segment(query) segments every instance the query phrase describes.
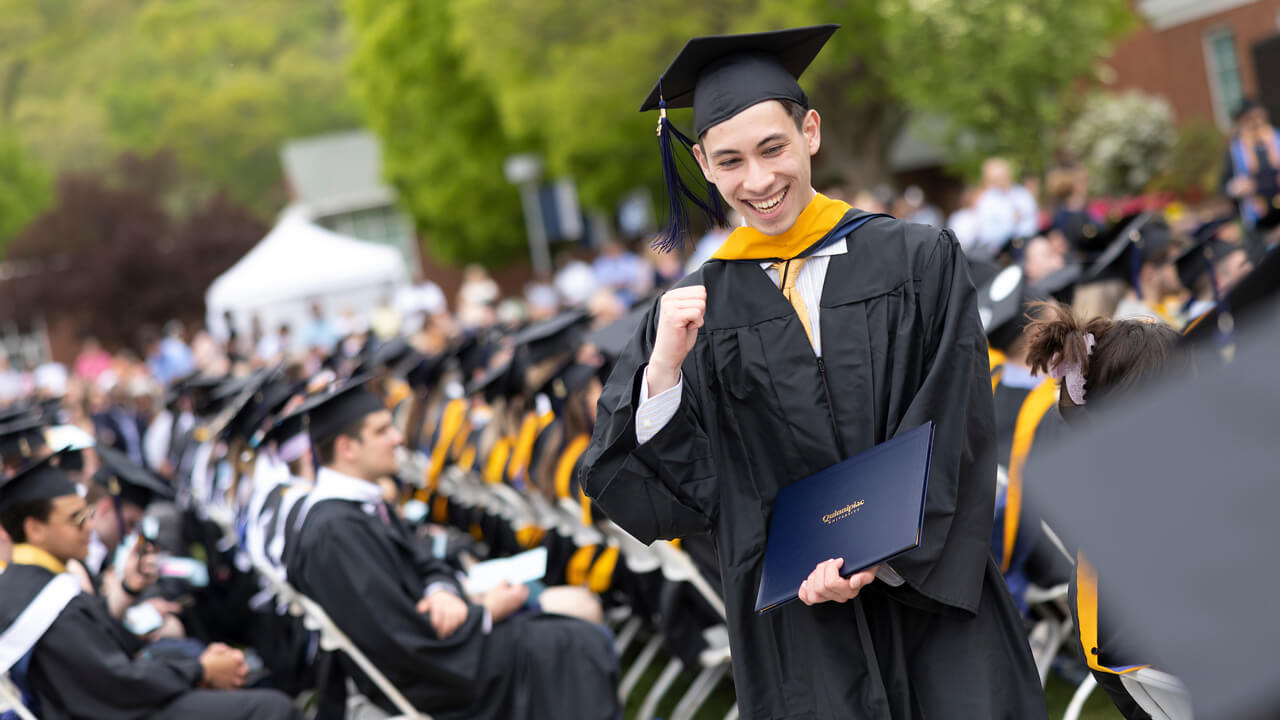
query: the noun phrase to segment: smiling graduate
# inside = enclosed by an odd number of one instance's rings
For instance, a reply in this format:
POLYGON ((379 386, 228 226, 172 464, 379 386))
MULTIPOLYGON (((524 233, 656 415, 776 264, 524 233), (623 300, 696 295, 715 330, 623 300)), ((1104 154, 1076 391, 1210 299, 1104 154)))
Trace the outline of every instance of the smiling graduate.
POLYGON ((837 27, 831 25, 755 34, 694 38, 667 69, 641 109, 660 111, 659 136, 671 199, 663 242, 673 247, 688 237, 687 201, 722 225, 726 204, 745 218, 710 260, 660 299, 617 362, 598 405, 598 419, 580 478, 583 488, 609 517, 642 541, 710 533, 718 550, 740 712, 743 718, 1046 718, 1044 701, 1023 628, 990 552, 995 475, 993 410, 986 344, 966 263, 951 232, 856 210, 813 190, 812 159, 821 145, 821 120, 797 80, 837 27), (842 579, 839 559, 818 565, 800 589, 800 600, 763 615, 753 611, 773 502, 779 489, 932 419, 937 425, 921 542, 917 548, 884 564, 842 579), (679 153, 691 153, 708 184, 705 191, 681 180, 679 153), (693 107, 695 135, 686 138, 666 115, 669 108, 693 107))

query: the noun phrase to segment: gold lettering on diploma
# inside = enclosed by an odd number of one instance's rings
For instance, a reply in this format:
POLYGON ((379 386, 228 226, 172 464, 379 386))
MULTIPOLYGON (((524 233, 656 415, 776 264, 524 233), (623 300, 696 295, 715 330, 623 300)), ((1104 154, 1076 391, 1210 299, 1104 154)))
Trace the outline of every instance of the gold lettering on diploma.
POLYGON ((865 501, 860 499, 823 516, 821 521, 827 524, 832 524, 838 521, 846 518, 857 512, 864 505, 865 501))

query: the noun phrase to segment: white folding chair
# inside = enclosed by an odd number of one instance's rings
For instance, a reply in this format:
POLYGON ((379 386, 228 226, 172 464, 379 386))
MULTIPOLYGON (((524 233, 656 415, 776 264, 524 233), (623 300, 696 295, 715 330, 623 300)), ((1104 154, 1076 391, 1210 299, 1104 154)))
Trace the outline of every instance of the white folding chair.
POLYGON ((1044 686, 1053 661, 1071 634, 1073 627, 1068 601, 1069 586, 1065 583, 1051 588, 1043 588, 1033 585, 1029 586, 1025 594, 1025 599, 1035 622, 1028 636, 1029 641, 1042 686, 1044 686))
POLYGON ((1086 701, 1097 686, 1096 680, 1092 673, 1089 673, 1073 694, 1062 720, 1079 720, 1081 714, 1086 701))
POLYGON ((287 582, 280 581, 281 586, 290 599, 290 610, 296 616, 302 617, 306 628, 319 632, 320 648, 330 652, 341 652, 351 659, 391 702, 401 714, 391 720, 430 720, 430 716, 415 709, 403 695, 373 664, 331 619, 319 604, 290 587, 287 582))
POLYGON ((1144 667, 1132 672, 1121 675, 1121 681, 1125 688, 1143 710, 1150 714, 1153 720, 1191 720, 1192 716, 1190 696, 1186 687, 1177 677, 1151 667, 1144 667))

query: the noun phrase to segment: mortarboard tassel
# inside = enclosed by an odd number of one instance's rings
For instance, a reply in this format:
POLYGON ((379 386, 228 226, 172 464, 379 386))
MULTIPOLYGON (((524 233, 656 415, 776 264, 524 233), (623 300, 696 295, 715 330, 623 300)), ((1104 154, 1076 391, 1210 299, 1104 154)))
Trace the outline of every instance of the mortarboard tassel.
MULTIPOLYGON (((690 189, 681 174, 681 164, 676 157, 675 142, 683 146, 683 154, 689 158, 693 158, 692 149, 696 142, 682 133, 668 120, 665 99, 660 102, 660 114, 657 131, 662 161, 667 203, 666 221, 652 244, 655 248, 667 253, 684 245, 688 241, 690 220, 688 208, 684 205, 686 198, 702 211, 709 226, 720 227, 728 225, 727 214, 720 195, 714 184, 707 182, 704 198, 690 189)), ((696 166, 693 171, 702 172, 696 166)))

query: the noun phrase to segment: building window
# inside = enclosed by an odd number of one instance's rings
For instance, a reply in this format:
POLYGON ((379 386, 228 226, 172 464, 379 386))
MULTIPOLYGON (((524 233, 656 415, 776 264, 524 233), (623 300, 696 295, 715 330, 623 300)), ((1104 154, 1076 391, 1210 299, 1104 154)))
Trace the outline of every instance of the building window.
POLYGON ((1214 108, 1215 118, 1220 126, 1225 128, 1230 126, 1232 114, 1243 99, 1243 90, 1240 78, 1238 57, 1236 49, 1234 34, 1230 28, 1218 28, 1205 34, 1205 44, 1206 66, 1214 108))

